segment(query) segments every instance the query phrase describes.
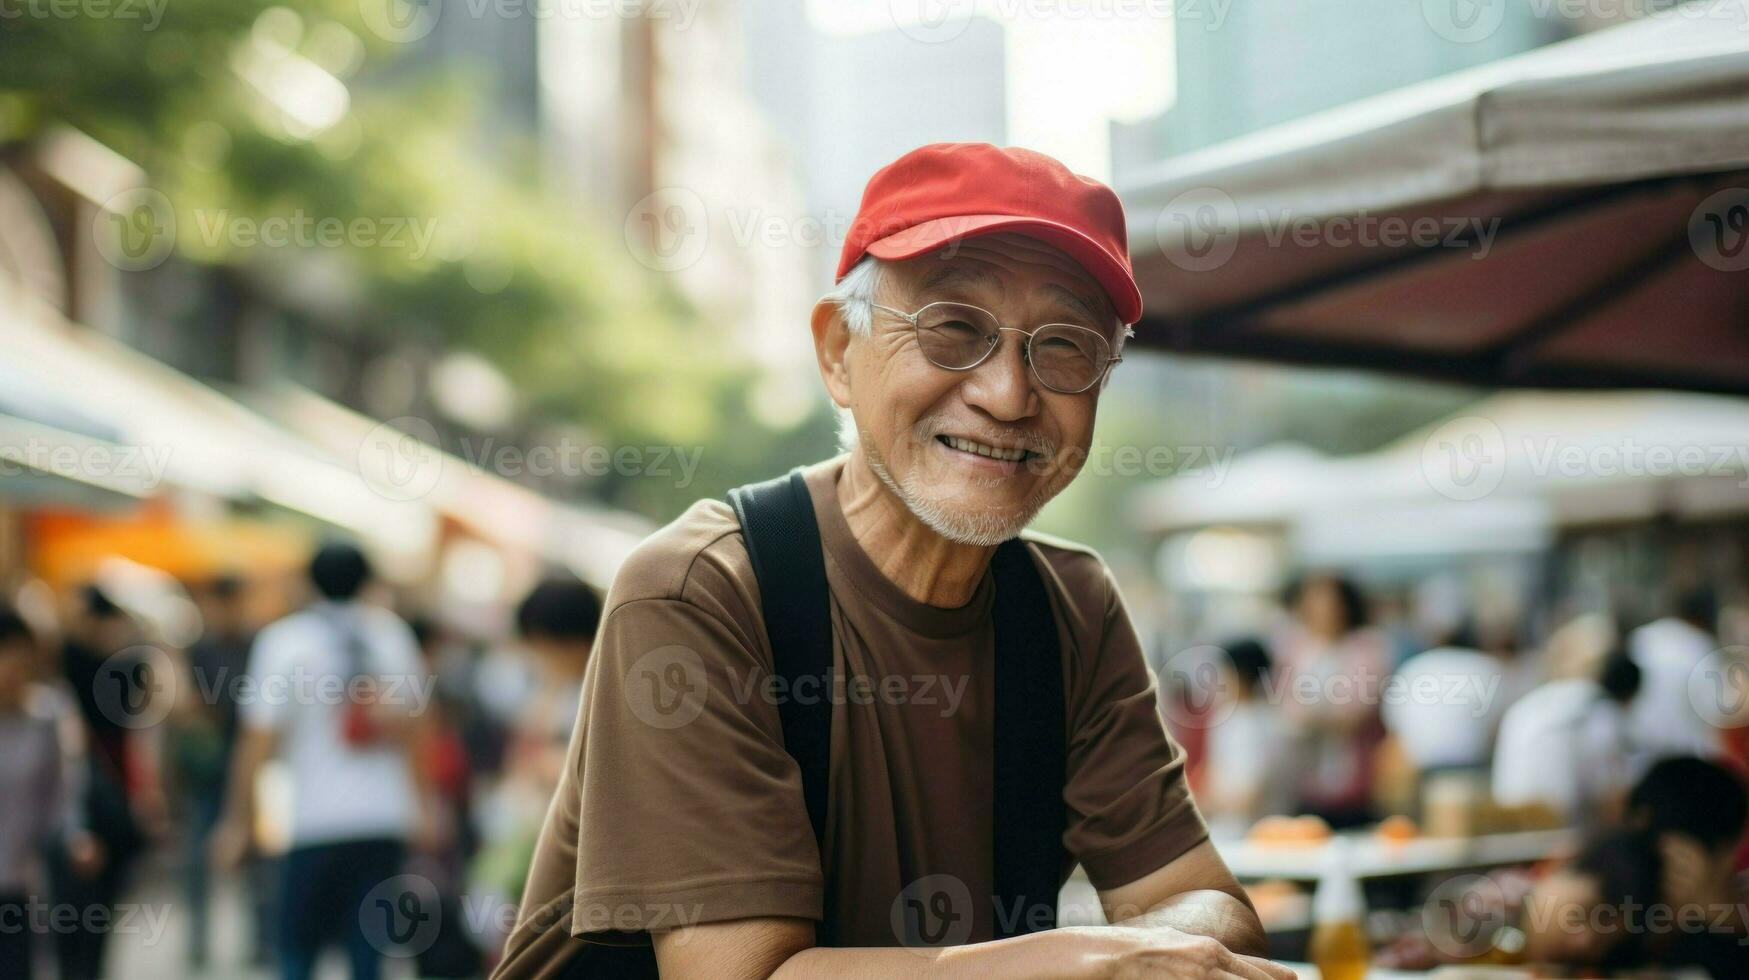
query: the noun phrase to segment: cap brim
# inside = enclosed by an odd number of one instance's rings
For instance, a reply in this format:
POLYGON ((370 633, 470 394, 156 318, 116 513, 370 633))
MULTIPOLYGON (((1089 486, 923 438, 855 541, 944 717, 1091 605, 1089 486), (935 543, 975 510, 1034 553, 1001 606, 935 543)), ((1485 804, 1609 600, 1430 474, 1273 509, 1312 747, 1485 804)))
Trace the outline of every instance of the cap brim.
POLYGON ((1120 319, 1126 324, 1133 324, 1141 318, 1142 299, 1133 277, 1121 261, 1092 239, 1074 228, 1041 218, 1009 215, 965 215, 939 218, 923 222, 869 244, 867 253, 883 260, 898 261, 925 254, 953 242, 980 235, 1009 231, 1035 238, 1057 247, 1087 270, 1108 294, 1120 319))

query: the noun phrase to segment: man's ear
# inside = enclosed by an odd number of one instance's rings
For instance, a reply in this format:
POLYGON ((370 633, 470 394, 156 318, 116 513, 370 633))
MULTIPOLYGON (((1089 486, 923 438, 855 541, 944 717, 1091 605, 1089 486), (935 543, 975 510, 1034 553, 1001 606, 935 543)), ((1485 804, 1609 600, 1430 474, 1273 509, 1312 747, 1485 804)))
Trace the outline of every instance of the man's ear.
POLYGON ((850 388, 848 350, 852 334, 838 303, 828 300, 820 300, 814 307, 811 318, 811 328, 814 340, 818 365, 829 394, 840 408, 848 408, 850 404, 850 388))

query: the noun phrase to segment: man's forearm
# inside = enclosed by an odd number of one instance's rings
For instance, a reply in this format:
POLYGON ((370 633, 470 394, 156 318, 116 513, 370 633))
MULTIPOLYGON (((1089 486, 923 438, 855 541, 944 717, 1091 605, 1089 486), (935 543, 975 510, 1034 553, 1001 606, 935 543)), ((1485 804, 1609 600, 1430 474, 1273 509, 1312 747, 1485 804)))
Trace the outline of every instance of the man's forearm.
POLYGON ((1066 927, 1007 939, 943 948, 813 948, 813 923, 791 919, 743 920, 703 925, 656 935, 656 950, 663 977, 700 977, 783 978, 787 980, 821 977, 892 978, 923 974, 945 977, 1096 978, 1126 974, 1151 975, 1175 965, 1181 975, 1240 976, 1250 980, 1292 980, 1292 972, 1251 956, 1247 951, 1227 946, 1214 932, 1261 949, 1261 931, 1245 903, 1220 891, 1206 895, 1190 894, 1165 903, 1138 919, 1109 926, 1066 927))
POLYGON ((1094 942, 1077 942, 1072 933, 1085 930, 1057 930, 1001 940, 943 948, 808 948, 788 958, 772 976, 776 980, 802 980, 806 978, 888 978, 917 975, 926 971, 931 977, 1001 977, 1019 980, 1094 977, 1104 975, 1096 967, 1099 957, 1094 942))
POLYGON ((1254 910, 1240 898, 1220 890, 1204 889, 1181 893, 1135 916, 1122 918, 1115 924, 1138 928, 1168 927, 1181 932, 1215 939, 1234 952, 1256 956, 1267 956, 1267 937, 1254 910))

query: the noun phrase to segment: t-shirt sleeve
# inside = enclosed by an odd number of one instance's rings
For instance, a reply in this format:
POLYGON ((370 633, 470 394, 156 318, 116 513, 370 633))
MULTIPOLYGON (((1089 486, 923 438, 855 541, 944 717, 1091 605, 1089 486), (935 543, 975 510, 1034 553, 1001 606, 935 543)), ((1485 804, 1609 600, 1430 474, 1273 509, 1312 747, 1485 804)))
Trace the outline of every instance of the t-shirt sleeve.
POLYGON ((638 598, 613 607, 605 618, 585 679, 573 771, 579 814, 572 933, 659 931, 696 923, 765 916, 821 918, 823 889, 818 853, 802 795, 799 768, 785 749, 766 667, 752 649, 747 623, 732 626, 694 602, 672 598, 638 598))
POLYGON ((1146 665, 1138 638, 1110 573, 1101 568, 1105 598, 1097 648, 1082 652, 1088 660, 1070 688, 1066 844, 1098 889, 1115 888, 1142 878, 1179 857, 1207 837, 1207 828, 1190 795, 1184 772, 1185 752, 1169 737, 1159 710, 1155 680, 1146 665))

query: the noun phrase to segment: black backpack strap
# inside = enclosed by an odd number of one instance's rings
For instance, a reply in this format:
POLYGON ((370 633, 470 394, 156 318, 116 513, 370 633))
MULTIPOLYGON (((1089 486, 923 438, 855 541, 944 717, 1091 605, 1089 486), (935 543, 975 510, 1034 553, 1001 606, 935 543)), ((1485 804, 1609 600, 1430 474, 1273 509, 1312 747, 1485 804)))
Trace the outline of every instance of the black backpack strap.
MULTIPOLYGON (((1026 544, 1014 538, 997 547, 991 562, 995 580, 995 744, 993 813, 996 935, 1001 938, 1055 928, 1061 875, 1068 858, 1061 839, 1065 828, 1066 728, 1060 643, 1044 582, 1026 544)), ((830 692, 833 658, 829 599, 822 548, 811 499, 799 469, 785 476, 732 490, 728 500, 738 516, 760 590, 762 612, 773 654, 774 672, 792 693, 803 678, 830 692)), ((823 860, 833 701, 823 697, 783 699, 778 706, 785 747, 800 767, 806 805, 823 860)))
POLYGON ((806 806, 823 861, 833 704, 829 696, 833 661, 829 598, 821 540, 811 498, 799 468, 785 476, 731 490, 728 499, 739 520, 760 591, 762 613, 773 656, 774 676, 785 679, 785 691, 813 690, 818 697, 783 697, 777 706, 786 750, 799 763, 806 806))
POLYGON ((1068 857, 1062 839, 1067 824, 1063 793, 1066 777, 1066 722, 1061 649, 1046 589, 1037 566, 1024 542, 1016 537, 998 546, 991 561, 995 577, 994 864, 997 938, 1005 938, 1056 927, 1057 899, 1068 857))

